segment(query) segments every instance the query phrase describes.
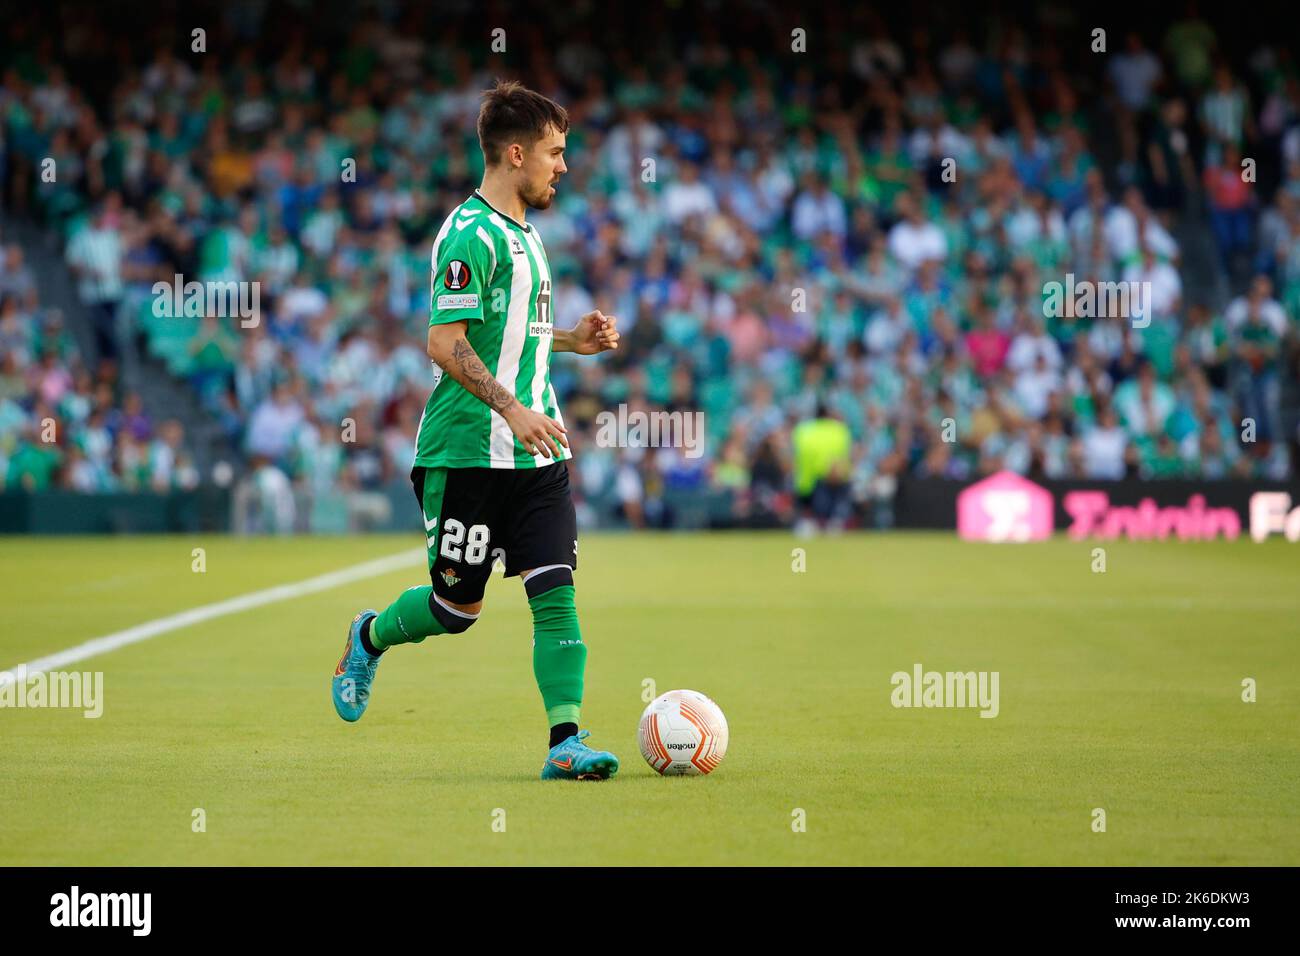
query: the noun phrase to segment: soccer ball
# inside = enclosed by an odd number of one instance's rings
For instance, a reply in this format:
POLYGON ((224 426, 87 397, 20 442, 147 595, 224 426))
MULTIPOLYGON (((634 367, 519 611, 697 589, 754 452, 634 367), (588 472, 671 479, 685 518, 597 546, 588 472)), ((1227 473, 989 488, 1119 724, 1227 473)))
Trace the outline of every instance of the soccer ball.
POLYGON ((638 741, 643 758, 661 775, 705 775, 715 769, 725 756, 729 737, 727 721, 719 706, 704 694, 684 689, 665 692, 650 703, 642 714, 638 731, 638 741))

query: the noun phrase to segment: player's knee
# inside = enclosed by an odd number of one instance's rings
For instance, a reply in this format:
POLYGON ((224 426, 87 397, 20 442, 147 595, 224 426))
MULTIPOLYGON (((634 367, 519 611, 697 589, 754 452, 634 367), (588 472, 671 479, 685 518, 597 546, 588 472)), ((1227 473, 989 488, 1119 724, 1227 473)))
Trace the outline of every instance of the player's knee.
MULTIPOLYGON (((472 613, 452 606, 441 598, 436 593, 430 592, 429 603, 430 611, 445 629, 446 633, 455 634, 463 633, 471 627, 479 617, 478 610, 472 613)), ((473 607, 481 609, 481 602, 477 602, 473 607)))
POLYGON ((531 570, 524 576, 523 581, 527 596, 531 600, 557 587, 566 586, 572 587, 574 583, 572 568, 566 565, 552 565, 531 570))

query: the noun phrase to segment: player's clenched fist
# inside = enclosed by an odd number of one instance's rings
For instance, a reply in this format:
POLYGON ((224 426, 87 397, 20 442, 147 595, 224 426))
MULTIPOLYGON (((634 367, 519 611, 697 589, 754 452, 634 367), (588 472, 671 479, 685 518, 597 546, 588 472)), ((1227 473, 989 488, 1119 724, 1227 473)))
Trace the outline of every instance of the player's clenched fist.
POLYGON ((575 352, 588 355, 618 348, 619 334, 616 328, 617 319, 613 316, 605 316, 600 310, 593 310, 582 317, 572 331, 575 352))
POLYGON ((532 455, 542 454, 549 458, 560 458, 563 454, 559 446, 568 447, 564 426, 548 416, 517 403, 503 415, 512 431, 527 452, 532 455))

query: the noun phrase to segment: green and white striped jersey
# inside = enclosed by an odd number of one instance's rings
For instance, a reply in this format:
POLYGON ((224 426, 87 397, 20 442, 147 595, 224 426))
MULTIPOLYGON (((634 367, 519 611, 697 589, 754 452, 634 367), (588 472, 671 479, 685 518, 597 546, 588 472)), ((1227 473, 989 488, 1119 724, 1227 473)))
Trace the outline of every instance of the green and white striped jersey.
MULTIPOLYGON (((523 404, 563 423, 548 372, 552 345, 551 275, 540 237, 532 224, 521 224, 494 209, 477 191, 450 214, 437 234, 432 253, 430 325, 467 320, 467 339, 490 373, 523 404)), ((422 414, 416 438, 415 465, 430 467, 536 468, 554 463, 548 456, 528 454, 515 438, 504 418, 434 364, 435 385, 422 414)), ((570 449, 564 448, 561 460, 571 457, 570 449)))

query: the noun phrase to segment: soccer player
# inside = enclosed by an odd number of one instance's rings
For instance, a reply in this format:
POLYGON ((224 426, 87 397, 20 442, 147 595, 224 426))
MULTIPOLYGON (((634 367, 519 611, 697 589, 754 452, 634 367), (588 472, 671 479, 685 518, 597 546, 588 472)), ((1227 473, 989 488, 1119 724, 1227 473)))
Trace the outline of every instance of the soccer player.
POLYGON ((377 666, 388 649, 435 635, 464 633, 477 620, 494 560, 503 557, 506 576, 521 576, 533 617, 533 668, 550 726, 549 751, 541 779, 606 779, 619 769, 616 756, 583 744, 590 731, 578 731, 587 653, 575 608, 576 524, 566 461, 572 456, 548 371, 553 350, 592 355, 619 347, 615 318, 592 310, 568 330, 553 328, 550 270, 540 235, 526 220, 527 209, 548 209, 566 168, 564 153, 569 120, 563 107, 515 82, 499 82, 483 96, 477 127, 486 167, 481 187, 446 218, 433 244, 431 306, 427 348, 436 380, 417 429, 412 483, 424 517, 431 586, 410 587, 382 612, 366 609, 355 615, 331 684, 335 709, 344 720, 357 721, 366 709, 377 666))

